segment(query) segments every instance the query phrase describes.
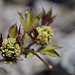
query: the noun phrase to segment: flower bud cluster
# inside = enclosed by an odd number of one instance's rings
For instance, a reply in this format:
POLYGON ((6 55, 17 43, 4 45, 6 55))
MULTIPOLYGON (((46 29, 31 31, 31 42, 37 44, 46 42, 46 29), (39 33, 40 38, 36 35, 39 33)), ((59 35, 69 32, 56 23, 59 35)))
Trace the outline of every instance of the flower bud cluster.
POLYGON ((1 47, 2 52, 2 56, 5 58, 10 58, 14 59, 15 57, 19 56, 20 52, 20 48, 16 41, 16 39, 12 38, 7 38, 9 39, 4 39, 1 47))
POLYGON ((52 36, 53 38, 53 31, 51 27, 47 26, 43 26, 41 27, 37 27, 36 29, 38 32, 39 33, 37 39, 40 39, 41 41, 45 41, 40 44, 45 45, 46 45, 50 43, 51 41, 52 36))

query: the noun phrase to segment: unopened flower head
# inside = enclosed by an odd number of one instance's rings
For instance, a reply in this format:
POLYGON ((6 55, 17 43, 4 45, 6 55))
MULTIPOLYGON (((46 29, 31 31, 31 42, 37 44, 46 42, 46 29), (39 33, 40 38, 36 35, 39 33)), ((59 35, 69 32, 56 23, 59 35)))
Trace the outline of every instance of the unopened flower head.
POLYGON ((4 39, 2 45, 1 49, 2 51, 2 56, 5 58, 10 58, 14 59, 15 57, 19 56, 20 52, 20 48, 16 41, 16 39, 12 38, 7 38, 9 39, 4 39))
POLYGON ((37 39, 40 39, 41 41, 45 41, 40 44, 45 45, 46 45, 50 43, 51 41, 52 36, 53 38, 53 31, 51 27, 47 26, 41 26, 43 27, 38 27, 36 28, 39 34, 38 35, 37 39))

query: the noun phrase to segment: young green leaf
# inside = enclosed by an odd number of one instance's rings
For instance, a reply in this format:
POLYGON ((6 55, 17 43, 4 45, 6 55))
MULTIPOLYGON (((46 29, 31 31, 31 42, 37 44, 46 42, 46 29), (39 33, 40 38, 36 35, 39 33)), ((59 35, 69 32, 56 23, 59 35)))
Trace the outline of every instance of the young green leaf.
POLYGON ((59 54, 53 49, 57 49, 62 47, 54 46, 48 46, 44 48, 39 50, 40 53, 43 54, 47 54, 51 56, 56 57, 58 56, 59 58, 59 54))
POLYGON ((5 64, 9 62, 7 61, 2 62, 5 64))
POLYGON ((35 55, 31 52, 28 52, 27 56, 26 54, 26 58, 34 56, 35 55))
POLYGON ((16 57, 16 59, 20 60, 24 60, 20 57, 16 57))
POLYGON ((23 46, 22 44, 22 49, 25 49, 28 38, 29 40, 29 35, 27 33, 24 37, 23 46))
POLYGON ((17 36, 18 32, 17 25, 15 23, 14 25, 10 27, 9 32, 8 34, 10 38, 15 38, 17 36))
POLYGON ((48 46, 44 48, 39 50, 40 51, 46 51, 56 49, 62 48, 58 46, 48 46))
POLYGON ((40 51, 41 54, 45 54, 49 55, 53 57, 60 57, 58 53, 54 50, 47 50, 45 51, 40 51))
POLYGON ((31 22, 33 17, 33 12, 31 8, 28 12, 29 13, 24 14, 26 15, 26 24, 29 28, 29 26, 31 22))
POLYGON ((39 21, 41 17, 41 14, 39 14, 39 15, 33 18, 29 27, 30 32, 33 28, 33 27, 37 27, 36 26, 39 21))
POLYGON ((26 17, 26 25, 29 27, 31 20, 31 13, 29 11, 26 15, 27 19, 26 17))
POLYGON ((21 13, 19 11, 18 13, 20 17, 20 20, 22 24, 26 31, 27 31, 27 27, 26 22, 25 22, 23 17, 21 13))
POLYGON ((9 61, 10 66, 12 66, 14 62, 13 61, 9 61))

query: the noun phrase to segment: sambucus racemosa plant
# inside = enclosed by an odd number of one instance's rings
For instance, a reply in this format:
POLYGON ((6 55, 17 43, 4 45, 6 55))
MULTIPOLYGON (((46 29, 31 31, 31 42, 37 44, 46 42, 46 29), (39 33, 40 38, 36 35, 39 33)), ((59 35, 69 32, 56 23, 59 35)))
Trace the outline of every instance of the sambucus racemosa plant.
POLYGON ((50 8, 50 9, 47 14, 44 9, 43 9, 42 13, 41 13, 36 16, 35 17, 31 8, 28 10, 27 10, 25 14, 23 14, 19 12, 17 13, 19 14, 21 23, 24 29, 24 33, 22 32, 21 31, 21 24, 18 31, 18 29, 16 24, 14 24, 14 25, 10 27, 9 32, 7 38, 8 39, 3 39, 2 36, 2 34, 0 34, 0 49, 2 53, 3 59, 1 60, 5 63, 10 63, 10 65, 11 65, 16 62, 17 62, 18 59, 21 60, 23 59, 19 56, 23 54, 24 56, 25 54, 25 58, 31 57, 31 56, 35 55, 48 66, 49 70, 50 69, 53 67, 50 65, 40 57, 37 53, 38 51, 41 54, 45 54, 55 57, 60 57, 59 54, 53 49, 57 49, 61 47, 55 46, 46 46, 51 43, 51 38, 52 38, 54 34, 53 33, 53 28, 50 26, 49 25, 53 22, 57 15, 53 16, 52 15, 52 8, 50 8), (29 48, 34 44, 36 43, 37 45, 41 45, 41 49, 40 47, 37 51, 34 51, 34 49, 29 48), (26 47, 27 41, 30 37, 31 38, 33 42, 31 43, 27 46, 26 47), (39 27, 38 23, 41 18, 41 24, 39 27), (23 18, 25 17, 26 19, 23 18))

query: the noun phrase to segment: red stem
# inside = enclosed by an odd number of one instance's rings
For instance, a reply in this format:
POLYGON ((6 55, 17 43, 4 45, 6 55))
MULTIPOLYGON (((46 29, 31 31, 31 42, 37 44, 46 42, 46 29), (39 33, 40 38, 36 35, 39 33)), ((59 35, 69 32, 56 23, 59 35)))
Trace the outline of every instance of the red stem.
POLYGON ((44 60, 35 52, 31 50, 28 50, 31 52, 39 58, 49 69, 52 69, 52 65, 50 65, 44 60))

